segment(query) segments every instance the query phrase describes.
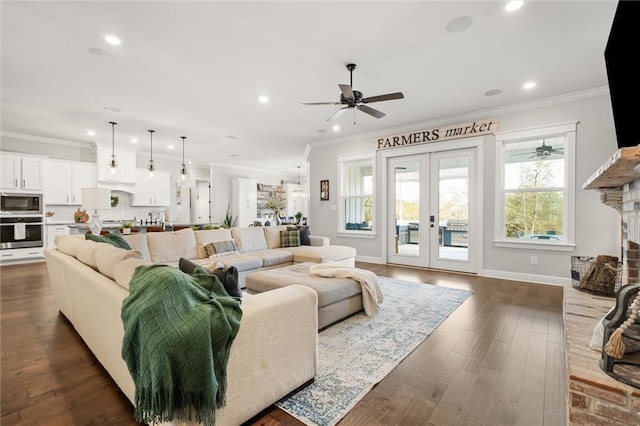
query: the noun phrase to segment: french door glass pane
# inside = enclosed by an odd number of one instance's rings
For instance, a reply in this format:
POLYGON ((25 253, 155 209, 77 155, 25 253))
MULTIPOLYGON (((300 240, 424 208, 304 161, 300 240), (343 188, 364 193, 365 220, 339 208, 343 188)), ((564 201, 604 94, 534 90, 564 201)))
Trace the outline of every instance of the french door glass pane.
POLYGON ((452 157, 439 159, 438 163, 439 217, 439 247, 438 256, 442 259, 468 260, 469 252, 468 232, 469 220, 469 159, 466 155, 462 157, 452 157))
POLYGON ((420 200, 420 163, 416 161, 400 163, 394 170, 395 178, 395 250, 396 254, 412 256, 420 256, 419 238, 420 200))

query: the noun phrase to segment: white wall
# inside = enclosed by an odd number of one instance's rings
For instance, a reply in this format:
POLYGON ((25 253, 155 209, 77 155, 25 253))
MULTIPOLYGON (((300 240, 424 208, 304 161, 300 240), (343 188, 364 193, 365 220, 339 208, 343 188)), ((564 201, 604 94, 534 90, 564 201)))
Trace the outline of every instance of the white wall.
MULTIPOLYGON (((530 251, 522 249, 503 249, 495 247, 493 243, 496 198, 494 181, 495 169, 495 140, 493 136, 484 137, 484 174, 482 183, 484 192, 484 235, 482 269, 481 274, 514 279, 555 283, 568 283, 570 275, 570 256, 575 255, 587 255, 608 254, 620 256, 620 216, 615 210, 600 203, 598 192, 581 190, 582 185, 595 170, 617 150, 610 99, 601 91, 574 95, 564 99, 562 103, 555 103, 558 99, 525 106, 521 105, 516 109, 488 112, 480 116, 451 118, 440 123, 419 124, 406 131, 426 129, 442 123, 458 123, 480 118, 488 118, 496 116, 500 119, 500 131, 517 130, 578 120, 576 174, 576 248, 573 252, 530 251), (530 265, 530 255, 538 256, 538 265, 530 265)), ((382 246, 382 233, 385 229, 382 223, 376 221, 377 236, 372 239, 338 236, 338 211, 340 207, 337 199, 339 186, 337 156, 362 152, 374 152, 376 136, 384 136, 401 132, 396 129, 381 130, 377 134, 350 140, 338 140, 333 143, 312 145, 308 159, 310 166, 310 202, 309 218, 313 234, 329 236, 333 243, 348 245, 356 248, 360 259, 384 261, 386 257, 386 248, 382 246), (319 201, 319 182, 323 179, 330 179, 330 201, 319 201)), ((383 196, 386 190, 382 181, 380 167, 385 166, 380 158, 377 162, 376 218, 380 218, 383 196)))

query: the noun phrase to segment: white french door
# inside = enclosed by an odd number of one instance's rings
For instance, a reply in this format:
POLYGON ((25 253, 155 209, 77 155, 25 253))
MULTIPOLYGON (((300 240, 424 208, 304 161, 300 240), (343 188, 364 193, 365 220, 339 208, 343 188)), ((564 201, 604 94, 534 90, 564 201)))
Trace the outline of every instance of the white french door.
POLYGON ((387 158, 388 216, 388 239, 387 256, 389 263, 426 267, 467 272, 477 272, 477 260, 481 242, 475 238, 478 228, 476 170, 476 150, 472 148, 452 151, 426 153, 414 155, 387 158))

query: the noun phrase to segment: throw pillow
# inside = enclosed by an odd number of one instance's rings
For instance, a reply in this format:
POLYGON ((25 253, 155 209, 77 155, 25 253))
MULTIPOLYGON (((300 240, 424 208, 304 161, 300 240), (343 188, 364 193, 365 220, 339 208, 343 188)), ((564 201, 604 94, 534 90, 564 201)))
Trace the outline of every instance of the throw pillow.
POLYGON ((86 240, 90 240, 98 242, 107 243, 112 245, 116 247, 128 250, 132 250, 130 246, 124 239, 121 234, 113 232, 105 235, 101 235, 85 234, 86 240))
POLYGON ((288 227, 287 230, 299 230, 300 232, 300 241, 301 245, 311 245, 310 240, 309 227, 307 226, 299 225, 295 227, 288 227))
POLYGON ((190 275, 196 272, 203 272, 208 274, 217 276, 219 278, 228 294, 233 297, 242 298, 242 293, 240 289, 238 278, 238 271, 236 267, 232 266, 228 268, 218 268, 212 271, 210 271, 194 262, 184 258, 180 258, 178 266, 181 271, 190 275))
POLYGON ((294 230, 280 231, 281 241, 281 247, 285 248, 286 247, 296 247, 301 245, 300 240, 300 230, 294 230))
POLYGON ((213 253, 209 253, 209 249, 207 248, 208 244, 204 246, 208 256, 215 254, 219 255, 225 253, 234 252, 238 252, 238 249, 234 241, 235 240, 224 240, 222 241, 217 241, 210 243, 213 249, 213 253))

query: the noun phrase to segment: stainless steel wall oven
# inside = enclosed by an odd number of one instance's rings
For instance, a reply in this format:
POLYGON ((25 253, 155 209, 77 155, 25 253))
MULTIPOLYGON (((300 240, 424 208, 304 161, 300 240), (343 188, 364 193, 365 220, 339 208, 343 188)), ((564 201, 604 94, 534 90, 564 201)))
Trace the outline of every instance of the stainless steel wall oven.
POLYGON ((42 216, 10 216, 2 215, 0 218, 0 250, 22 248, 43 247, 44 224, 42 216))

